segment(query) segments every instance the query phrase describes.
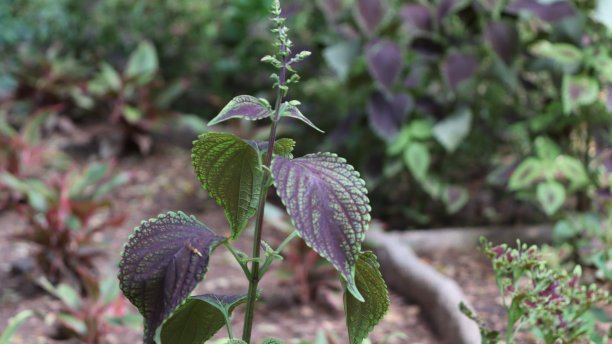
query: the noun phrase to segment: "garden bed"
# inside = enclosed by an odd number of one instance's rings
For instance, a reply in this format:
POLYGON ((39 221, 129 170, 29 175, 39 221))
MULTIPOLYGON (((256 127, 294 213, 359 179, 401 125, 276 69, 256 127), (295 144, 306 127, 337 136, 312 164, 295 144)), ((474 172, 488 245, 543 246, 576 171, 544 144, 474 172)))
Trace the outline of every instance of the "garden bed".
MULTIPOLYGON (((103 241, 108 245, 108 256, 98 261, 98 268, 103 275, 114 276, 123 242, 141 220, 169 210, 182 210, 195 216, 225 236, 228 227, 223 214, 203 192, 194 177, 188 150, 166 148, 144 158, 133 156, 122 160, 117 168, 132 174, 132 182, 115 193, 115 206, 128 214, 125 223, 118 229, 106 233, 103 241)), ((258 307, 254 338, 258 341, 268 336, 276 336, 292 344, 297 338, 313 340, 317 332, 323 330, 338 337, 336 343, 345 343, 346 339, 341 292, 333 292, 335 284, 340 289, 335 279, 328 281, 329 288, 317 295, 310 304, 300 304, 298 287, 278 282, 281 271, 271 273, 262 283, 262 302, 258 307)), ((24 224, 13 211, 2 211, 0 215, 0 308, 0 328, 4 327, 9 317, 24 309, 36 309, 43 317, 29 319, 20 330, 15 343, 55 343, 46 337, 51 333, 56 311, 61 307, 61 303, 36 288, 22 275, 11 274, 11 269, 16 263, 25 261, 31 254, 33 248, 12 239, 24 224)), ((436 250, 420 256, 421 260, 457 282, 476 311, 496 329, 503 329, 505 317, 488 261, 476 249, 466 250, 436 250)), ((410 343, 440 343, 420 308, 392 292, 390 311, 371 336, 375 344, 390 336, 389 344, 410 343)), ((227 252, 213 256, 206 280, 196 292, 246 292, 247 285, 240 268, 227 252)), ((108 343, 136 343, 139 339, 142 331, 135 329, 119 328, 106 339, 108 343)), ((266 227, 264 235, 273 246, 282 240, 282 234, 272 227, 266 227)), ((238 248, 247 251, 250 230, 236 243, 238 248)), ((239 333, 242 315, 240 307, 235 314, 235 331, 239 333)))

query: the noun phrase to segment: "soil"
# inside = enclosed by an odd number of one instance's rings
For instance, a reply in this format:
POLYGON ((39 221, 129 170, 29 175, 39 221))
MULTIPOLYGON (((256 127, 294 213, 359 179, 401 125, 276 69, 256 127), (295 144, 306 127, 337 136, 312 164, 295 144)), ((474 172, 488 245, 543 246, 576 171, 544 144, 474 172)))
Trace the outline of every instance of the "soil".
MULTIPOLYGON (((223 212, 208 198, 197 182, 190 163, 190 153, 182 149, 168 147, 157 150, 147 157, 129 156, 120 160, 115 170, 129 172, 132 176, 130 184, 117 190, 113 203, 127 215, 124 225, 117 229, 105 232, 99 239, 107 246, 108 255, 98 262, 101 277, 115 276, 117 263, 123 243, 136 225, 142 220, 170 210, 180 210, 193 214, 220 234, 227 235, 228 227, 223 212)), ((316 287, 310 302, 304 303, 294 277, 286 272, 295 269, 282 261, 261 283, 262 297, 257 307, 254 337, 258 342, 269 336, 277 337, 289 343, 299 343, 299 339, 312 341, 319 332, 326 334, 334 344, 347 343, 340 287, 335 277, 329 277, 312 284, 316 287)), ((79 343, 75 341, 56 341, 49 339, 57 319, 57 311, 62 308, 61 302, 42 292, 26 276, 10 273, 13 267, 27 260, 36 248, 11 238, 25 226, 15 212, 8 210, 0 211, 0 329, 4 328, 9 318, 24 309, 35 309, 40 316, 29 319, 19 330, 14 343, 79 343)), ((490 267, 478 252, 455 252, 439 252, 422 258, 444 273, 458 281, 479 314, 496 328, 501 328, 505 322, 504 310, 498 297, 490 267)), ((439 342, 433 334, 416 306, 408 304, 391 292, 391 307, 389 313, 371 335, 372 342, 393 344, 406 343, 434 344, 439 342)), ((240 268, 226 250, 219 249, 212 257, 206 279, 197 289, 195 293, 244 293, 248 286, 240 268)), ((139 343, 141 329, 114 327, 103 343, 139 343)), ((268 223, 264 229, 264 238, 274 247, 286 236, 279 228, 268 223)), ((247 229, 235 246, 242 251, 250 251, 249 243, 252 238, 252 229, 247 229)), ((234 332, 241 333, 242 307, 234 313, 234 332)))

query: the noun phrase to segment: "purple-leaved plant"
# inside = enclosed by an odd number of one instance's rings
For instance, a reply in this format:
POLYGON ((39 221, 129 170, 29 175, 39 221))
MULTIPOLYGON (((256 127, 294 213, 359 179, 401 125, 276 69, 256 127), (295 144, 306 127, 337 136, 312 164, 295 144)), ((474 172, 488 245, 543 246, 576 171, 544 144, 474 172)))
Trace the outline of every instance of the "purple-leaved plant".
MULTIPOLYGON (((278 123, 286 117, 300 120, 314 129, 322 132, 299 109, 300 102, 286 99, 290 84, 298 83, 299 77, 292 66, 310 56, 309 52, 291 53, 292 43, 287 35, 288 30, 281 15, 280 2, 273 2, 272 12, 277 52, 261 59, 280 71, 272 76, 277 94, 274 107, 266 100, 246 95, 235 97, 208 125, 214 125, 233 118, 248 120, 272 120, 268 142, 245 140, 230 133, 209 132, 200 135, 193 145, 192 160, 198 179, 204 188, 224 210, 230 229, 229 237, 222 237, 194 217, 180 212, 169 212, 142 223, 128 239, 121 259, 119 277, 121 290, 138 309, 145 319, 144 343, 201 344, 225 326, 231 343, 250 343, 259 282, 290 241, 298 236, 337 269, 345 288, 345 304, 349 340, 351 344, 360 344, 383 317, 389 306, 388 292, 379 270, 377 259, 373 253, 361 251, 361 246, 370 221, 370 207, 364 182, 357 171, 342 158, 332 153, 316 153, 293 159, 292 151, 296 141, 286 138, 276 139, 278 123), (245 294, 233 295, 213 294, 190 296, 192 291, 205 275, 210 255, 220 246, 226 247, 236 259, 249 282, 249 287, 245 294), (295 229, 275 250, 262 242, 262 228, 267 192, 273 185, 292 219, 295 229), (239 237, 252 217, 255 217, 253 248, 251 256, 235 251, 231 242, 239 237), (230 319, 232 311, 240 304, 246 304, 242 340, 234 338, 230 319)), ((363 21, 364 29, 372 30, 374 23, 363 21)), ((283 343, 275 339, 267 339, 264 343, 283 343)), ((367 0, 361 3, 366 8, 367 0)))

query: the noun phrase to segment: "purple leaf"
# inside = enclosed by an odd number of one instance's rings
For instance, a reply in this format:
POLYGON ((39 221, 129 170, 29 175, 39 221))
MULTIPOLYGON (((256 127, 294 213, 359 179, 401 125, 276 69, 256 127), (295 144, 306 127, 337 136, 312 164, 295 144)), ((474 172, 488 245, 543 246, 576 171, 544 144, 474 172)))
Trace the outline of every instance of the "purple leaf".
POLYGON ((444 74, 449 85, 452 89, 456 89, 460 83, 472 77, 478 68, 478 60, 474 57, 470 55, 462 53, 451 53, 446 58, 442 66, 444 74))
POLYGON ((328 21, 332 22, 336 21, 341 13, 343 6, 343 0, 316 0, 316 4, 323 13, 328 21))
POLYGON ((288 102, 284 102, 282 106, 281 111, 281 116, 284 117, 288 117, 298 119, 305 123, 316 130, 322 133, 324 133, 324 131, 320 129, 310 121, 307 117, 303 115, 299 109, 294 105, 288 102))
POLYGON ((370 97, 368 104, 368 112, 370 125, 378 136, 385 140, 392 140, 397 134, 406 117, 407 112, 414 107, 413 99, 409 96, 405 94, 399 94, 389 99, 382 92, 374 92, 370 97))
POLYGON ((387 39, 380 39, 369 44, 366 48, 366 55, 368 67, 371 76, 386 90, 390 90, 397 79, 401 71, 404 64, 402 50, 397 44, 387 39))
POLYGON ((240 118, 253 121, 265 118, 271 116, 272 112, 269 105, 264 101, 255 97, 247 95, 242 95, 234 98, 225 106, 217 116, 208 123, 208 126, 212 126, 232 118, 240 118))
POLYGON ((565 18, 574 16, 576 13, 574 8, 569 1, 557 1, 546 4, 536 0, 516 0, 507 6, 506 10, 510 13, 517 14, 524 12, 531 13, 544 21, 550 22, 554 22, 565 18))
POLYGON ((387 11, 387 5, 384 0, 357 0, 354 9, 354 16, 359 26, 364 33, 369 36, 373 34, 376 29, 382 21, 387 11))
POLYGON ((359 300, 364 301, 355 283, 354 269, 370 219, 370 208, 365 183, 351 165, 346 164, 346 160, 331 153, 318 153, 291 160, 278 156, 273 160, 272 171, 277 192, 293 221, 295 228, 307 244, 320 255, 329 261, 341 274, 347 282, 347 289, 359 300))
POLYGON ((210 252, 226 238, 217 235, 196 219, 181 212, 170 212, 143 222, 127 240, 119 267, 119 275, 120 287, 124 294, 143 316, 145 321, 144 344, 153 344, 155 331, 164 320, 190 293, 202 279, 207 269, 210 252))
POLYGON ((519 39, 516 27, 506 22, 496 22, 488 24, 485 30, 485 37, 493 49, 502 60, 508 65, 510 64, 517 53, 519 48, 519 39))
POLYGON ((408 4, 401 7, 399 15, 403 22, 404 26, 407 32, 412 33, 426 32, 432 30, 432 15, 430 9, 426 6, 418 4, 408 4))

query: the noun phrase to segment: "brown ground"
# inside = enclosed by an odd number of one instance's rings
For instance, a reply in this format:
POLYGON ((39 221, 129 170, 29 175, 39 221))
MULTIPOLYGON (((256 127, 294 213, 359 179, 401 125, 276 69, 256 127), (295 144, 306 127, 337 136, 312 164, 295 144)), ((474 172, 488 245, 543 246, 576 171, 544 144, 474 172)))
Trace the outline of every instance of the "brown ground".
MULTIPOLYGON (((218 232, 226 234, 227 226, 223 213, 200 189, 191 168, 189 152, 169 147, 146 158, 130 157, 122 160, 118 167, 118 171, 130 171, 133 175, 133 182, 116 193, 116 205, 128 214, 125 225, 118 229, 107 233, 102 239, 108 246, 108 257, 100 261, 101 274, 114 276, 122 245, 132 230, 141 220, 169 210, 181 210, 193 214, 218 232)), ((336 338, 335 343, 346 343, 341 293, 332 291, 336 282, 332 280, 326 282, 327 288, 321 288, 314 301, 300 305, 298 288, 286 277, 279 283, 284 275, 277 269, 266 276, 261 285, 263 291, 262 300, 257 309, 254 336, 257 341, 269 336, 275 336, 289 343, 299 343, 298 339, 313 340, 317 332, 323 331, 336 338)), ((29 319, 20 330, 15 343, 56 343, 46 336, 52 332, 56 312, 61 306, 60 302, 37 290, 22 277, 11 276, 9 272, 13 263, 30 255, 33 248, 24 243, 16 242, 9 237, 19 231, 23 224, 13 211, 1 211, 0 216, 0 329, 4 328, 8 319, 22 309, 35 309, 43 316, 29 319)), ((496 327, 501 327, 505 320, 488 263, 476 252, 443 252, 423 258, 441 271, 457 280, 478 312, 496 327)), ((410 343, 432 344, 438 342, 429 329, 416 306, 406 304, 401 298, 392 294, 390 311, 371 336, 373 343, 383 343, 386 337, 389 344, 410 343)), ((247 284, 239 267, 227 251, 220 248, 212 258, 205 282, 199 285, 197 292, 238 293, 247 291, 247 284)), ((107 337, 105 343, 138 343, 140 336, 139 329, 118 328, 107 337)), ((268 226, 263 237, 275 247, 284 236, 276 229, 268 226)), ((252 232, 248 230, 235 245, 241 250, 248 251, 252 232)), ((241 334, 242 311, 239 307, 234 316, 234 331, 241 334)))

